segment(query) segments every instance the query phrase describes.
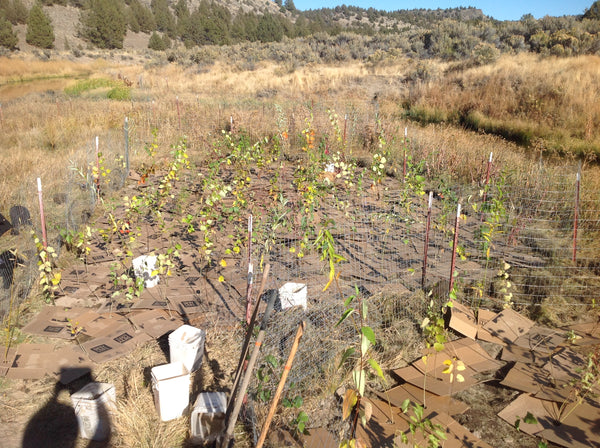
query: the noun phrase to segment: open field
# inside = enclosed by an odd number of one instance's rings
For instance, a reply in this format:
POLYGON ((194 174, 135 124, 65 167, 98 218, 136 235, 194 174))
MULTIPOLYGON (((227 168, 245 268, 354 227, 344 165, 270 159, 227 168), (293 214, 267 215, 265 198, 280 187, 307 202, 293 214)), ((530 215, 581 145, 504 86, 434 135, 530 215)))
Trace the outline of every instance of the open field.
MULTIPOLYGON (((265 61, 245 70, 222 61, 210 66, 167 64, 138 54, 130 58, 83 60, 75 64, 0 59, 0 151, 0 213, 12 222, 10 207, 24 205, 40 238, 36 177, 42 179, 49 245, 59 252, 45 278, 40 276, 35 263, 40 255, 26 229, 15 235, 7 226, 0 229, 0 253, 17 250, 23 266, 13 270, 0 299, 7 345, 46 343, 52 340, 21 330, 48 301, 127 314, 144 302, 165 301, 187 322, 207 330, 206 361, 193 378, 194 390, 230 390, 244 329, 248 253, 254 265, 256 289, 265 266, 270 263, 269 291, 290 280, 308 284, 307 312, 296 308, 275 314, 263 351, 283 361, 300 319, 308 325, 291 377, 298 387, 288 393, 302 395, 310 429, 325 426, 337 437, 347 437, 349 425, 341 421, 340 386, 350 388, 353 367, 348 361, 338 370, 341 353, 358 337, 350 324, 335 326, 344 311, 343 300, 355 293, 369 305, 368 325, 374 330, 378 342, 369 353, 383 369, 383 378, 368 377, 369 396, 397 383, 395 371, 418 358, 427 341, 420 328, 433 297, 436 313, 445 301, 452 272, 458 302, 499 312, 508 305, 541 325, 559 329, 595 316, 599 278, 600 178, 596 162, 598 81, 595 58, 540 60, 533 56, 503 57, 497 64, 459 71, 446 64, 430 62, 430 79, 412 79, 419 66, 411 59, 381 66, 354 64, 335 66, 309 65, 291 70, 265 61), (157 288, 138 290, 130 274, 132 257, 151 252, 162 256, 157 288), (529 146, 518 146, 463 120, 472 117, 533 131, 529 146), (429 244, 425 245, 429 192, 433 195, 429 244), (246 235, 249 214, 254 217, 252 239, 246 235), (425 119, 433 111, 447 119, 425 119), (567 74, 578 82, 566 87, 567 74), (44 292, 39 278, 50 282, 44 292), (461 120, 450 117, 463 110, 461 120)), ((92 379, 116 384, 119 406, 112 440, 100 446, 189 446, 186 418, 161 424, 153 409, 149 368, 167 361, 164 337, 146 343, 121 358, 93 364, 92 379)), ((502 368, 460 397, 473 408, 457 419, 491 446, 536 446, 537 440, 495 417, 497 412, 514 398, 514 391, 498 387, 502 368)), ((54 380, 47 376, 42 380, 1 379, 2 438, 19 447, 23 429, 47 399, 51 410, 69 402, 64 390, 53 398, 54 380)), ((276 387, 273 381, 253 381, 247 425, 237 427, 236 446, 249 446, 264 420, 268 404, 259 399, 261 389, 276 387)), ((293 407, 277 413, 274 426, 291 431, 299 410, 293 407)), ((85 348, 92 341, 84 334, 74 340, 85 348)), ((75 446, 92 446, 80 438, 75 446)))

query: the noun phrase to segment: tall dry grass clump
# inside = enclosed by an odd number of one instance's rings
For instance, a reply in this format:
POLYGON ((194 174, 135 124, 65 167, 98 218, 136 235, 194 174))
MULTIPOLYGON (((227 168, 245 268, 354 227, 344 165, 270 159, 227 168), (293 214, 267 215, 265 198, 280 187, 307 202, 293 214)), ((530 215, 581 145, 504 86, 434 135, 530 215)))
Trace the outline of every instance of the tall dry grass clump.
POLYGON ((450 67, 440 77, 415 87, 405 101, 412 117, 424 121, 445 121, 463 125, 472 129, 500 135, 508 139, 527 146, 533 145, 567 154, 572 153, 596 158, 600 153, 600 104, 598 100, 600 93, 600 57, 591 55, 569 58, 541 57, 531 54, 522 53, 517 56, 502 56, 497 63, 473 68, 454 70, 450 67))

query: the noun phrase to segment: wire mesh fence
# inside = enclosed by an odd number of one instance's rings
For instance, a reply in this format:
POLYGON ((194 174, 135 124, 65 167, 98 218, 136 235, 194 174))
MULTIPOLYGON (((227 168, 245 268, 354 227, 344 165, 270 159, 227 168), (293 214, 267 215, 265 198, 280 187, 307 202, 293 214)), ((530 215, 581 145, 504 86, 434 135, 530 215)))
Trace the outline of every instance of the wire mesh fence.
MULTIPOLYGON (((568 317, 593 305, 599 283, 600 192, 589 187, 589 176, 575 164, 558 171, 541 163, 526 173, 497 170, 484 182, 485 164, 471 184, 448 179, 440 183, 426 173, 436 163, 416 140, 405 146, 410 166, 406 175, 402 174, 402 150, 394 156, 398 170, 372 189, 368 161, 355 172, 363 172, 362 184, 355 178, 353 188, 334 177, 329 184, 319 178, 321 192, 317 206, 307 213, 295 178, 293 157, 278 167, 277 194, 270 199, 272 179, 261 179, 255 167, 247 167, 242 176, 252 178, 248 209, 254 211, 254 250, 251 255, 259 270, 266 262, 272 265, 267 289, 278 290, 286 281, 307 285, 306 307, 284 308, 280 302, 268 330, 263 353, 284 360, 299 322, 305 319, 307 327, 290 380, 296 383, 326 376, 332 362, 356 337, 356 330, 349 322, 336 326, 345 309, 344 300, 355 294, 369 304, 369 323, 378 334, 418 327, 431 297, 444 297, 453 286, 460 300, 473 305, 500 309, 507 304, 548 316, 568 317), (323 242, 326 237, 331 244, 328 251, 323 242)), ((141 184, 128 182, 130 157, 143 162, 145 148, 151 143, 152 109, 148 104, 139 128, 130 121, 127 135, 122 127, 98 136, 73 156, 60 179, 44 187, 43 197, 49 244, 59 249, 64 245, 65 232, 75 231, 98 218, 98 210, 118 214, 124 196, 140 192, 141 184)), ((1 242, 0 269, 3 279, 0 300, 0 315, 26 298, 38 281, 35 248, 27 229, 32 228, 40 235, 39 205, 35 179, 27 179, 0 210, 8 223, 1 242)), ((188 202, 171 208, 173 228, 167 239, 180 241, 186 250, 198 252, 200 235, 186 235, 182 218, 195 213, 205 194, 198 179, 206 175, 207 166, 198 166, 180 178, 188 202)), ((347 139, 357 145, 374 145, 365 126, 359 125, 368 118, 350 113, 347 139)), ((188 106, 180 105, 183 123, 174 118, 169 127, 190 128, 200 118, 192 115, 188 106)), ((238 322, 244 319, 242 302, 228 309, 238 322)), ((214 268, 214 264, 192 266, 200 277, 214 268)), ((236 256, 238 275, 247 267, 242 255, 236 256)), ((197 153, 208 151, 199 139, 191 146, 197 153)), ((287 126, 299 119, 291 112, 287 117, 287 126)), ((299 146, 303 137, 296 136, 289 144, 299 146)), ((227 229, 214 239, 227 240, 227 229)), ((223 172, 231 184, 234 174, 223 172)), ((204 294, 218 294, 215 287, 204 294)))

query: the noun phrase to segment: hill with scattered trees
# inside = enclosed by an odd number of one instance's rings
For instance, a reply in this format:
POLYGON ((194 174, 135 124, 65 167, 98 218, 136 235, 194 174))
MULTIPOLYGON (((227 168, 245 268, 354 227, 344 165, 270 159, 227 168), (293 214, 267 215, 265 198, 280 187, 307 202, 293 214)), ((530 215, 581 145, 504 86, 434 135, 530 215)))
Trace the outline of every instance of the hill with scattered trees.
POLYGON ((580 16, 546 17, 539 19, 527 14, 517 21, 499 21, 484 15, 481 10, 470 7, 431 10, 427 9, 400 10, 389 12, 350 6, 299 11, 291 0, 0 0, 0 50, 6 52, 16 51, 28 45, 42 49, 54 48, 76 52, 89 48, 109 49, 146 48, 161 51, 185 47, 225 46, 255 42, 266 43, 300 39, 312 46, 324 41, 335 47, 333 60, 374 58, 383 53, 404 54, 411 57, 456 60, 492 61, 502 52, 518 53, 523 51, 562 56, 599 53, 600 49, 600 2, 595 2, 580 16))

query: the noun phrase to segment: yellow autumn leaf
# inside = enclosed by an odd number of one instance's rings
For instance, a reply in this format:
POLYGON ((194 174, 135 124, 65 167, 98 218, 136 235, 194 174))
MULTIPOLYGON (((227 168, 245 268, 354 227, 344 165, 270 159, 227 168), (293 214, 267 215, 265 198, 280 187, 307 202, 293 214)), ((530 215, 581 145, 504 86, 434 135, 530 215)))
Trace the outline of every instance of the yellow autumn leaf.
POLYGON ((456 376, 456 380, 459 382, 464 382, 464 378, 461 374, 457 374, 456 376))
POLYGON ((224 282, 225 280, 225 278, 221 275, 220 277, 219 275, 218 281, 220 282, 224 282))
POLYGON ((227 262, 223 259, 221 259, 220 264, 222 267, 226 267, 227 266, 227 262))

